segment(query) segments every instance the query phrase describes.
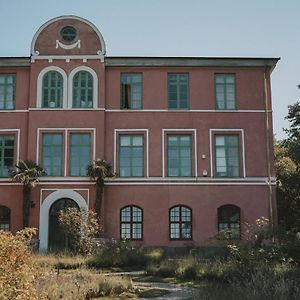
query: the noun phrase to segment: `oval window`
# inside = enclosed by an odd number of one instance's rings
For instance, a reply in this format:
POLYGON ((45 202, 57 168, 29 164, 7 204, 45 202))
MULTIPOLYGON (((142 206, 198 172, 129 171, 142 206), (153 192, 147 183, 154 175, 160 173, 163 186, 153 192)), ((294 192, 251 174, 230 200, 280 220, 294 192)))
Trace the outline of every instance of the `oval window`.
POLYGON ((69 42, 74 40, 76 36, 76 29, 74 27, 70 26, 65 26, 67 27, 62 28, 61 33, 60 31, 61 36, 65 41, 69 42))

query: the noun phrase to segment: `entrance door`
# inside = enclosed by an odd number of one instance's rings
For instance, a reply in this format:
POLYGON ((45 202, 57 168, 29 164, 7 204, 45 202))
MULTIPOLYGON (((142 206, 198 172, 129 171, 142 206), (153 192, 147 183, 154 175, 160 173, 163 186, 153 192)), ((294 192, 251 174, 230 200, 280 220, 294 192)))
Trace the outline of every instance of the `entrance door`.
POLYGON ((60 250, 68 248, 68 245, 66 237, 59 224, 58 220, 60 211, 66 211, 67 207, 68 208, 76 207, 79 211, 79 207, 75 201, 71 199, 67 198, 63 198, 54 202, 51 206, 49 212, 49 237, 48 246, 49 250, 60 250))

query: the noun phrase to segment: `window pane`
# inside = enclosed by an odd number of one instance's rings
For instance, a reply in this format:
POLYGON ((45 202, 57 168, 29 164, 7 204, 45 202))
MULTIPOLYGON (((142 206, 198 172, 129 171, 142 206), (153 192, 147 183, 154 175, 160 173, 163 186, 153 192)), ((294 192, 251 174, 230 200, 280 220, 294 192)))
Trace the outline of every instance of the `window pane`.
POLYGON ((144 155, 143 136, 139 135, 126 135, 120 136, 119 155, 119 172, 121 177, 140 177, 144 176, 144 155))
POLYGON ((47 176, 61 176, 62 174, 62 146, 63 148, 62 141, 62 134, 43 134, 42 163, 45 170, 47 176))
POLYGON ((0 136, 0 177, 6 177, 9 175, 9 171, 13 168, 14 160, 14 136, 9 136, 4 135, 0 136))
POLYGON ((10 109, 14 109, 15 98, 16 88, 16 76, 13 74, 0 74, 0 109, 5 109, 3 110, 10 109))
POLYGON ((86 168, 89 163, 91 159, 91 139, 90 134, 83 133, 81 134, 71 134, 71 147, 70 154, 71 152, 70 163, 70 170, 71 176, 86 176, 86 168))
POLYGON ((121 238, 125 239, 142 239, 142 211, 140 208, 133 206, 129 206, 122 209, 121 210, 121 238))
POLYGON ((177 176, 183 176, 187 177, 192 176, 191 167, 192 162, 191 143, 191 136, 189 135, 180 136, 180 135, 173 136, 168 134, 167 138, 168 140, 167 142, 168 148, 167 152, 168 156, 168 176, 172 177, 177 176))
POLYGON ((93 83, 93 77, 89 72, 85 71, 81 71, 77 73, 76 73, 73 79, 73 107, 76 108, 92 108, 93 106, 93 88, 94 90, 93 83))
POLYGON ((142 74, 134 73, 125 73, 121 74, 121 108, 124 109, 141 109, 142 107, 142 74))
POLYGON ((189 95, 188 86, 188 74, 168 74, 168 98, 169 108, 172 109, 187 109, 188 107, 188 93, 189 95))
POLYGON ((62 107, 63 99, 63 78, 62 76, 59 72, 55 71, 49 71, 43 76, 42 87, 42 107, 51 108, 58 108, 62 107))
POLYGON ((240 177, 240 164, 239 135, 228 135, 226 136, 215 136, 215 152, 216 176, 225 177, 240 177))
POLYGON ((235 75, 231 74, 219 74, 215 75, 215 85, 216 105, 216 109, 235 109, 236 107, 235 92, 236 87, 235 86, 235 75))

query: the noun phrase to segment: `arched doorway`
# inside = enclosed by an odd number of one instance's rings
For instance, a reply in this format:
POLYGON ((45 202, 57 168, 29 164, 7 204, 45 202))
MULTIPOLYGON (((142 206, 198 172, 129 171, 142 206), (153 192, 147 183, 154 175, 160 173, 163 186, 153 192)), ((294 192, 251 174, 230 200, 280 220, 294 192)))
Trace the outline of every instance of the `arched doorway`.
POLYGON ((54 202, 51 206, 49 210, 49 221, 48 246, 50 250, 56 250, 67 249, 68 247, 68 241, 59 223, 59 215, 61 211, 66 211, 68 207, 69 208, 77 208, 79 211, 79 207, 78 205, 74 200, 67 198, 61 198, 54 202))

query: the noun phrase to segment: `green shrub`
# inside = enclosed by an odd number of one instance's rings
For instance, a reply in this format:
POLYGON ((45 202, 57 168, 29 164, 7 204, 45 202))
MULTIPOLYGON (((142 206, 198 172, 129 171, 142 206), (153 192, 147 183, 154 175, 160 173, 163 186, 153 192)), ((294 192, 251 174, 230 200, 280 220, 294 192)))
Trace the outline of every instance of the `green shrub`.
POLYGON ((60 211, 59 218, 59 222, 68 239, 69 243, 69 250, 79 254, 85 255, 89 255, 92 253, 94 246, 94 239, 100 230, 100 226, 98 222, 96 213, 92 211, 87 211, 83 209, 79 210, 75 208, 67 208, 67 211, 60 211))
MULTIPOLYGON (((38 299, 38 296, 34 287, 34 281, 37 273, 34 267, 31 254, 27 245, 32 237, 35 233, 34 229, 27 228, 19 232, 14 236, 11 233, 0 231, 0 299, 19 299, 26 300, 33 299, 38 299)), ((41 294, 39 299, 43 299, 41 294)))
POLYGON ((87 265, 91 267, 120 267, 124 268, 137 267, 142 267, 146 266, 148 259, 146 255, 146 251, 140 248, 133 247, 130 242, 121 240, 119 241, 115 240, 111 240, 102 242, 98 247, 96 251, 92 256, 87 262, 87 265))

